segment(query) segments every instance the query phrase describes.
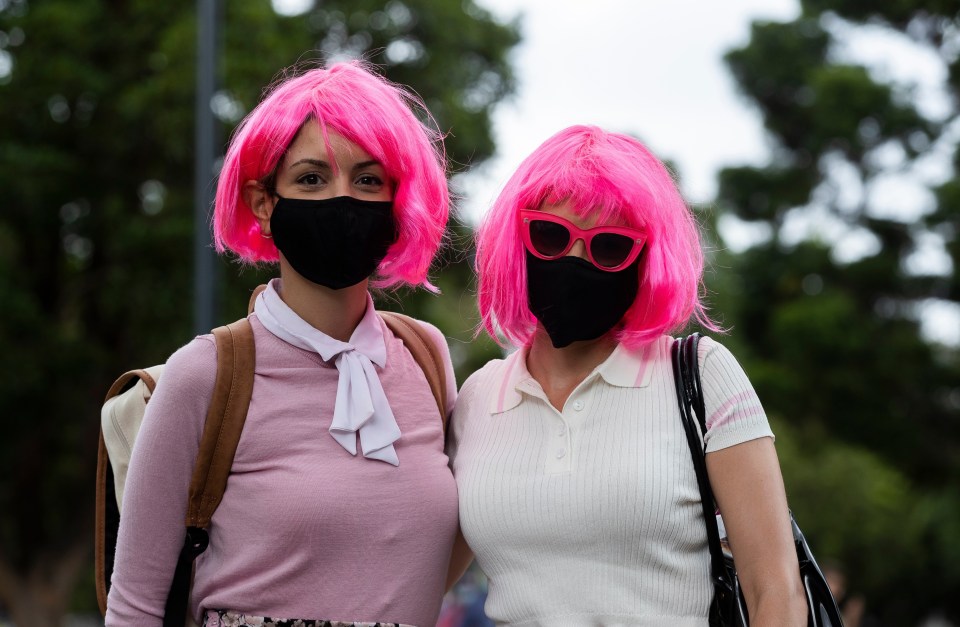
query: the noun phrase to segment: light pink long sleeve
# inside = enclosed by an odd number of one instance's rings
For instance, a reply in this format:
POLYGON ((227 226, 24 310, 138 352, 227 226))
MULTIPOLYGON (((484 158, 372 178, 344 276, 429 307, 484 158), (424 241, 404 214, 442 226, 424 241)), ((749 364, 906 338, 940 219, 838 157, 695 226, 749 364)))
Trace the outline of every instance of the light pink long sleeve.
MULTIPOLYGON (((403 435, 396 445, 400 467, 348 454, 328 433, 339 379, 337 369, 314 354, 278 340, 251 315, 257 353, 253 396, 223 501, 212 519, 209 548, 198 558, 190 611, 197 617, 206 609, 239 610, 253 615, 352 621, 387 621, 426 626, 436 624, 450 552, 457 525, 457 492, 443 449, 444 439, 434 399, 423 374, 401 342, 385 329, 388 359, 380 379, 403 435)), ((188 487, 216 372, 216 348, 211 336, 201 336, 170 357, 149 407, 134 449, 127 481, 106 625, 160 625, 166 597, 183 538, 188 487)), ((457 385, 447 356, 448 402, 452 408, 457 385)), ((446 356, 446 343, 437 329, 428 327, 446 356)))

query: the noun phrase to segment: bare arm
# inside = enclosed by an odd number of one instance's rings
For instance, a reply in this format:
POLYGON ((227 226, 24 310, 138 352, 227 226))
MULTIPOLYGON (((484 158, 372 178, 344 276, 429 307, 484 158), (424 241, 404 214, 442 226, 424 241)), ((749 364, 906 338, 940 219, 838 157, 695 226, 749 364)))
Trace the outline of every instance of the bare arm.
POLYGON ((778 460, 772 438, 763 437, 709 453, 706 457, 708 472, 717 503, 723 517, 747 606, 752 627, 796 625, 801 627, 807 625, 807 612, 791 530, 784 486, 778 460))
POLYGON ((458 582, 473 561, 474 556, 465 539, 459 527, 453 547, 446 582, 445 590, 448 591, 458 582))

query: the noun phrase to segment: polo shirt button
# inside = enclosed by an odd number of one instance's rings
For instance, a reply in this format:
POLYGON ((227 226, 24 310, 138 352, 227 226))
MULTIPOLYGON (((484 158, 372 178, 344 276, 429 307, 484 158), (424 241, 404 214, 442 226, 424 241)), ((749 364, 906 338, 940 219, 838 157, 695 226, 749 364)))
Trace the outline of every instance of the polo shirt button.
POLYGON ((564 436, 566 433, 566 427, 562 425, 558 428, 557 432, 558 436, 564 436))
POLYGON ((580 411, 584 408, 584 404, 582 401, 578 400, 573 403, 573 407, 576 411, 580 411))
POLYGON ((561 448, 557 450, 556 455, 557 459, 561 459, 565 456, 566 452, 564 448, 561 448))

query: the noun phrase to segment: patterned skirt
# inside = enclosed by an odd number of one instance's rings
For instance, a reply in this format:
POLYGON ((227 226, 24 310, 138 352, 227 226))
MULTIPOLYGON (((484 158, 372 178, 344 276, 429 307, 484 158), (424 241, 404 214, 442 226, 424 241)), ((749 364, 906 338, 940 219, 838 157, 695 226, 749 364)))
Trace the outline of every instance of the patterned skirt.
POLYGON ((296 619, 254 616, 240 612, 220 610, 206 610, 202 627, 414 627, 410 625, 388 622, 370 622, 311 619, 296 619))

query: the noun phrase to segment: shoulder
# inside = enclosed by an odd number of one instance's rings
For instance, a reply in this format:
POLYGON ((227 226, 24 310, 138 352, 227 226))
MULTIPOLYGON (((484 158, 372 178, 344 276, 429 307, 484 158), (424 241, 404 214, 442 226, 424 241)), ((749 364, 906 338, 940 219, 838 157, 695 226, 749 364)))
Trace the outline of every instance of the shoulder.
POLYGON ((698 348, 698 353, 700 358, 717 351, 725 352, 729 353, 729 351, 722 343, 711 336, 705 335, 701 335, 698 348))
POLYGON ((705 375, 708 373, 728 376, 735 373, 742 373, 743 369, 738 360, 726 346, 709 336, 702 336, 698 346, 698 360, 700 365, 701 373, 705 375))
POLYGON ((195 338, 172 354, 164 366, 161 378, 158 384, 157 394, 162 395, 166 389, 174 392, 177 397, 201 398, 209 399, 215 384, 217 365, 217 346, 213 334, 207 334, 195 338))
MULTIPOLYGON (((736 359, 728 348, 711 336, 701 334, 697 345, 698 360, 701 370, 708 362, 719 362, 732 361, 736 363, 736 359)), ((669 364, 674 344, 684 338, 668 335, 662 335, 648 346, 646 357, 654 359, 665 360, 669 364)), ((645 349, 633 349, 639 353, 645 349)))
POLYGON ((762 437, 773 437, 763 406, 745 371, 729 349, 719 342, 708 337, 703 337, 698 348, 703 393, 708 431, 706 438, 706 449, 708 453, 750 440, 762 437))
POLYGON ((709 396, 712 391, 718 393, 722 391, 732 397, 738 394, 748 394, 755 397, 755 392, 747 374, 737 359, 727 347, 712 338, 704 336, 700 341, 698 348, 698 357, 701 379, 705 394, 709 396))
POLYGON ((504 358, 490 360, 483 366, 474 372, 466 379, 461 387, 457 409, 458 413, 477 403, 486 403, 492 390, 500 388, 504 382, 509 370, 516 358, 517 353, 513 353, 504 358))
POLYGON ((445 336, 437 327, 430 323, 404 314, 400 314, 396 312, 377 312, 384 324, 385 328, 393 335, 399 339, 401 339, 393 330, 391 319, 399 318, 402 322, 411 325, 420 337, 431 342, 434 347, 439 350, 441 354, 449 358, 449 350, 445 336))
POLYGON ((217 370, 217 346, 212 334, 196 338, 172 354, 165 364, 154 392, 146 406, 141 429, 136 440, 136 450, 143 448, 164 451, 169 455, 172 448, 183 447, 187 441, 196 446, 199 442, 215 385, 217 370))
MULTIPOLYGON (((445 384, 445 411, 448 416, 453 409, 457 396, 457 385, 455 373, 446 336, 435 326, 428 322, 401 314, 401 320, 413 326, 417 334, 424 341, 429 343, 431 358, 435 360, 439 358, 441 363, 436 365, 442 373, 445 384)), ((384 316, 385 311, 379 313, 386 332, 393 334, 397 341, 402 341, 393 331, 384 316)), ((407 347, 408 352, 411 347, 407 347)))
POLYGON ((173 353, 167 361, 167 368, 193 375, 201 375, 207 370, 206 366, 216 365, 217 349, 216 341, 212 333, 196 337, 173 353))
POLYGON ((433 343, 448 360, 450 359, 449 355, 450 353, 447 339, 444 333, 437 327, 431 323, 423 320, 417 319, 411 317, 410 319, 420 326, 433 343))
POLYGON ((488 387, 503 378, 507 370, 515 359, 516 353, 512 353, 504 358, 491 359, 483 366, 471 374, 466 380, 463 385, 463 389, 488 387))
POLYGON ((452 435, 448 440, 448 455, 452 460, 456 458, 459 445, 466 431, 484 423, 484 418, 491 415, 494 408, 492 391, 499 388, 504 379, 505 365, 508 359, 493 359, 467 377, 460 389, 454 409, 451 421, 452 427, 450 431, 452 435))

